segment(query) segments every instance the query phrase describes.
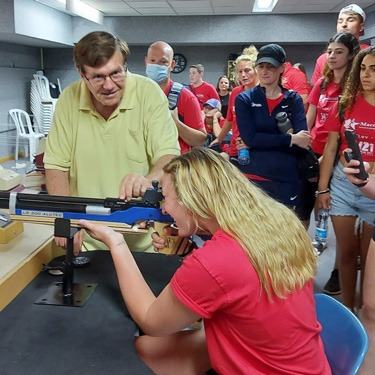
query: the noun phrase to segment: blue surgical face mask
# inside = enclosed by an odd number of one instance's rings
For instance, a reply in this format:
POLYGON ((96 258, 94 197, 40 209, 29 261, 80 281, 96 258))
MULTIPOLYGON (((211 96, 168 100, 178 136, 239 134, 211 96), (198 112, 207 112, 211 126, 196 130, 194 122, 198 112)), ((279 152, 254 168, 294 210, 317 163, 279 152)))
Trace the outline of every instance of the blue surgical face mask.
POLYGON ((146 69, 146 73, 147 77, 158 83, 160 83, 164 81, 168 78, 168 73, 169 67, 167 66, 155 64, 147 64, 146 69))

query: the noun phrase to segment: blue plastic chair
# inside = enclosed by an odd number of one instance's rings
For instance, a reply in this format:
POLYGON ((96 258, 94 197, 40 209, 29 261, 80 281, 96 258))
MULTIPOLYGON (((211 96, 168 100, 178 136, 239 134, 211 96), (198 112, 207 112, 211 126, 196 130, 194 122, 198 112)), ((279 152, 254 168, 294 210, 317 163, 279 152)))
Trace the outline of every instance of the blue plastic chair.
POLYGON ((335 299, 325 294, 315 294, 317 318, 322 327, 321 337, 323 342, 326 355, 332 371, 332 375, 355 375, 360 367, 364 359, 368 349, 368 336, 362 324, 354 314, 341 303, 335 299))

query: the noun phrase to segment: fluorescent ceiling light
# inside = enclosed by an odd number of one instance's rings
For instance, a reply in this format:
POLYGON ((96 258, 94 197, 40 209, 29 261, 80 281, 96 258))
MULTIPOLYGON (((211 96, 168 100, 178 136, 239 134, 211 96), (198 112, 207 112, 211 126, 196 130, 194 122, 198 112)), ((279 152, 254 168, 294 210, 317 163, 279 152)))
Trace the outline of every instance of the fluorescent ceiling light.
POLYGON ((99 24, 103 24, 103 13, 98 10, 95 8, 79 0, 66 0, 66 9, 67 11, 84 18, 99 24))
POLYGON ((34 0, 37 2, 70 15, 74 15, 79 16, 99 24, 103 24, 103 13, 91 6, 79 0, 34 0))
POLYGON ((252 12, 272 12, 278 0, 255 0, 252 12))

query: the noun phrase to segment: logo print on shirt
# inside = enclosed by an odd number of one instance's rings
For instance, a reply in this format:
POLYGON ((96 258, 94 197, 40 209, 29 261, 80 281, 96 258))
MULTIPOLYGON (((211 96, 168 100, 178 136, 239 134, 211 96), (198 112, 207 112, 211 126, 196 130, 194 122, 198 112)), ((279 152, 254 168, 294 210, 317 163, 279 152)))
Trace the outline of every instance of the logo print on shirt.
POLYGON ((262 107, 262 104, 258 103, 251 102, 251 107, 262 107))
POLYGON ((345 120, 343 125, 345 129, 348 129, 355 130, 357 125, 359 125, 359 123, 352 119, 347 119, 345 120))

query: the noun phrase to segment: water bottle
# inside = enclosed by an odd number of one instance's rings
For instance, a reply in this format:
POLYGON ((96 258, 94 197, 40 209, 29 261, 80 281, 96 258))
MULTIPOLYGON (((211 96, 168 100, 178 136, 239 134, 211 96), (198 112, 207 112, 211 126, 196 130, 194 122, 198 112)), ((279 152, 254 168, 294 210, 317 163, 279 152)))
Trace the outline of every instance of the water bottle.
POLYGON ((328 234, 328 225, 329 211, 324 209, 321 209, 318 214, 318 221, 316 225, 316 228, 314 245, 319 255, 321 254, 326 247, 326 243, 328 234))
POLYGON ((238 150, 238 161, 240 165, 248 165, 250 162, 250 158, 249 149, 245 148, 246 149, 242 149, 238 150))
POLYGON ((293 129, 292 124, 286 112, 280 112, 276 115, 276 119, 277 123, 279 129, 282 134, 287 134, 287 133, 291 134, 293 133, 293 129))

